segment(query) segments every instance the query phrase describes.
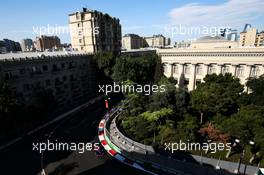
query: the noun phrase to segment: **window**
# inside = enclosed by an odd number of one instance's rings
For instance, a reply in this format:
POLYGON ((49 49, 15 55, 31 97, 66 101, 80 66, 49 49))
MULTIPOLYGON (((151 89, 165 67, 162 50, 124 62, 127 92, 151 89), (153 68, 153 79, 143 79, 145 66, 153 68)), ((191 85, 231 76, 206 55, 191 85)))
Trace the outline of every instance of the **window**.
POLYGON ((57 65, 55 64, 53 64, 53 71, 58 71, 59 70, 57 65))
POLYGON ((202 69, 203 71, 202 66, 203 65, 197 65, 196 68, 196 74, 198 75, 202 75, 202 69))
POLYGON ((24 75, 26 71, 24 68, 19 70, 20 75, 24 75))
POLYGON ((184 86, 190 85, 189 84, 189 79, 185 79, 184 82, 184 86))
POLYGON ((184 68, 184 74, 188 75, 189 73, 190 75, 190 66, 189 65, 185 65, 184 68))
POLYGON ((42 69, 44 70, 42 71, 48 71, 48 65, 43 65, 42 69))
POLYGON ((167 73, 168 70, 167 69, 166 63, 164 66, 163 64, 164 73, 167 73))
POLYGON ((229 66, 223 66, 222 70, 222 74, 225 74, 230 73, 229 66))
POLYGON ((51 84, 51 82, 48 78, 46 81, 46 86, 50 86, 51 84))
POLYGON ((237 68, 237 76, 239 77, 243 77, 244 75, 244 67, 240 66, 237 68))
POLYGON ((210 67, 209 65, 208 74, 210 74, 216 73, 216 67, 214 65, 211 65, 210 67))
POLYGON ((253 66, 255 67, 252 67, 250 75, 252 77, 257 77, 259 74, 260 70, 258 66, 253 66))
POLYGON ((178 65, 173 65, 173 74, 178 74, 178 65))
POLYGON ((12 78, 13 76, 11 71, 9 71, 5 73, 5 80, 8 80, 12 78))
POLYGON ((82 43, 82 39, 79 39, 79 43, 82 43))
POLYGON ((78 31, 78 35, 81 36, 83 35, 83 32, 82 31, 78 31))

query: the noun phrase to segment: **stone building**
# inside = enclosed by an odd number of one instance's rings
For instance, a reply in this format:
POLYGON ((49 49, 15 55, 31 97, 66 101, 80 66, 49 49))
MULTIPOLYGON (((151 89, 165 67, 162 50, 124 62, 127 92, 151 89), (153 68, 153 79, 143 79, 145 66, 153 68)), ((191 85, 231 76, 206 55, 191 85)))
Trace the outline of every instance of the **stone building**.
POLYGON ((182 87, 184 86, 188 88, 189 91, 194 90, 199 83, 203 82, 203 78, 208 74, 214 74, 212 73, 221 74, 230 73, 236 77, 240 79, 241 84, 245 84, 250 77, 258 77, 264 73, 264 48, 221 48, 212 48, 208 49, 204 48, 196 49, 179 49, 176 48, 172 49, 158 49, 157 54, 161 56, 162 62, 164 65, 164 72, 165 76, 170 77, 174 77, 177 82, 177 86, 182 87))
POLYGON ((107 51, 120 52, 121 48, 121 42, 122 38, 121 31, 121 27, 119 19, 112 17, 107 14, 102 14, 104 13, 94 10, 88 10, 85 8, 83 8, 83 11, 69 14, 69 23, 71 36, 71 40, 72 48, 79 51, 84 51, 90 53, 95 53, 99 51, 107 51))
POLYGON ((127 34, 123 36, 122 39, 122 48, 123 50, 127 50, 138 49, 143 48, 144 40, 143 38, 138 35, 134 34, 127 34))
POLYGON ((80 52, 43 52, 39 53, 31 52, 30 53, 6 54, 0 54, 0 80, 5 81, 9 84, 13 94, 19 104, 28 106, 32 104, 35 93, 40 90, 44 90, 52 94, 58 104, 58 110, 69 109, 83 102, 85 102, 96 95, 98 91, 97 83, 99 82, 96 73, 97 69, 91 62, 92 55, 88 55, 80 52))
POLYGON ((159 48, 166 47, 164 46, 170 45, 170 39, 167 38, 162 35, 154 35, 150 37, 146 37, 144 38, 146 42, 146 47, 150 47, 159 48))
POLYGON ((25 39, 22 39, 21 42, 21 48, 23 52, 34 51, 35 50, 33 41, 31 40, 33 39, 27 39, 29 38, 25 39))
POLYGON ((43 35, 36 37, 35 45, 36 49, 36 50, 41 51, 55 51, 60 49, 61 45, 61 43, 59 37, 55 36, 48 36, 43 35))
POLYGON ((264 47, 264 31, 260 32, 258 32, 255 28, 251 28, 246 31, 241 32, 240 35, 239 46, 244 47, 242 46, 253 47, 262 47, 260 46, 264 47))

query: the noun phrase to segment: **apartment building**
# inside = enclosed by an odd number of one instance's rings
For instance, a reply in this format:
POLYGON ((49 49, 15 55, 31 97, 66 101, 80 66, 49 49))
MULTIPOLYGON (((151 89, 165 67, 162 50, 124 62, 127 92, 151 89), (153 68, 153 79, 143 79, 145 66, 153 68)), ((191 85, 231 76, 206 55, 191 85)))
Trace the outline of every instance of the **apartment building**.
POLYGON ((36 50, 41 51, 55 51, 60 49, 61 45, 61 43, 59 37, 55 36, 48 36, 43 35, 36 37, 35 46, 36 50))
POLYGON ((134 34, 127 34, 123 36, 122 39, 122 49, 125 50, 139 49, 144 47, 144 39, 138 35, 134 34))
POLYGON ((72 48, 79 51, 84 51, 90 53, 95 53, 101 51, 107 51, 120 52, 122 39, 120 22, 118 18, 112 17, 107 14, 102 14, 104 13, 94 10, 88 10, 85 8, 83 8, 83 11, 69 14, 69 24, 71 35, 71 40, 72 48))

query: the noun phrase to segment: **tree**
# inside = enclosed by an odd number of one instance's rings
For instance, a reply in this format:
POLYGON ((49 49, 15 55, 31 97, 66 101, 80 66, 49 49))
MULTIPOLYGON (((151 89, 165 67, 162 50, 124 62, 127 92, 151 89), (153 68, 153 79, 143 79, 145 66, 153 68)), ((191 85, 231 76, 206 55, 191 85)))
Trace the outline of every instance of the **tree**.
POLYGON ((221 130, 231 135, 231 136, 235 136, 239 138, 243 143, 247 144, 249 140, 253 140, 255 136, 259 134, 258 132, 260 128, 263 128, 264 124, 264 108, 259 106, 249 105, 251 106, 246 106, 241 108, 238 113, 234 114, 229 118, 225 119, 220 127, 221 127, 221 130))
POLYGON ((243 91, 243 86, 239 83, 239 79, 234 77, 230 74, 220 75, 213 74, 211 75, 207 75, 204 79, 205 83, 199 84, 197 88, 191 93, 191 103, 193 108, 197 110, 200 114, 200 122, 203 123, 203 119, 204 115, 207 117, 216 115, 217 114, 221 114, 225 116, 229 116, 234 113, 238 110, 238 106, 237 101, 243 91))
POLYGON ((227 143, 230 138, 230 136, 229 135, 224 133, 219 130, 211 123, 209 123, 206 127, 200 128, 198 132, 201 134, 204 139, 209 140, 225 143, 227 143))
POLYGON ((184 118, 184 120, 180 121, 177 123, 176 136, 175 136, 178 141, 181 140, 184 142, 192 141, 196 139, 197 131, 199 127, 197 123, 196 118, 189 115, 186 115, 184 118))
POLYGON ((113 70, 112 70, 115 64, 115 58, 116 56, 111 52, 100 52, 96 53, 93 57, 93 60, 97 65, 99 69, 103 70, 106 76, 111 76, 113 72, 113 70))
POLYGON ((155 54, 148 54, 138 57, 132 57, 127 55, 123 55, 117 58, 116 63, 113 69, 114 72, 112 77, 116 82, 120 82, 128 80, 130 80, 136 83, 141 84, 151 84, 154 82, 155 72, 156 63, 157 59, 157 55, 155 54))
POLYGON ((171 80, 165 77, 163 77, 158 83, 159 86, 164 85, 166 90, 165 92, 159 92, 153 93, 150 97, 150 102, 148 106, 148 109, 151 111, 156 111, 161 109, 162 108, 169 108, 173 109, 176 102, 175 97, 176 92, 175 83, 171 80))
POLYGON ((253 104, 257 105, 264 106, 264 90, 263 92, 264 86, 264 75, 263 75, 258 78, 250 78, 246 84, 252 92, 249 96, 250 96, 250 100, 253 104))

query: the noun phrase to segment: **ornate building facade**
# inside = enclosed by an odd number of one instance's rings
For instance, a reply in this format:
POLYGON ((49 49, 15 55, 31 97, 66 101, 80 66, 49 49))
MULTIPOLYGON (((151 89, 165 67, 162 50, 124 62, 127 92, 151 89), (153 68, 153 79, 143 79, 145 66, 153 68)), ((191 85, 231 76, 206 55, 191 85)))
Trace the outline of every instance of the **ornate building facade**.
POLYGON ((161 56, 162 61, 164 65, 164 72, 165 76, 170 77, 174 77, 177 81, 177 86, 183 86, 187 87, 190 91, 195 89, 199 83, 203 82, 203 78, 208 74, 214 74, 212 73, 221 74, 230 73, 235 76, 239 78, 241 83, 245 84, 250 77, 258 77, 264 73, 264 48, 247 48, 213 49, 172 49, 158 49, 157 54, 161 56))

